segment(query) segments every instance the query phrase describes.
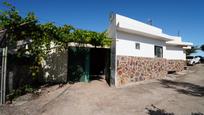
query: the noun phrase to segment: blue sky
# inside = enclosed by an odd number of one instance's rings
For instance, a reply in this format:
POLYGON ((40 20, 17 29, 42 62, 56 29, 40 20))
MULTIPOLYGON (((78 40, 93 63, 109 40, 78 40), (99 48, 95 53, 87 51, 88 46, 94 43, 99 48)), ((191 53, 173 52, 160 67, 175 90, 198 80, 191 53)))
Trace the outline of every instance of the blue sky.
MULTIPOLYGON (((98 31, 104 31, 108 26, 108 21, 109 13, 113 12, 133 18, 143 22, 147 22, 148 18, 153 20, 153 25, 162 28, 165 33, 172 35, 177 35, 179 30, 181 35, 184 41, 188 41, 192 42, 196 45, 204 44, 204 0, 4 0, 15 5, 22 15, 24 15, 29 11, 33 11, 37 15, 39 19, 42 23, 50 21, 50 22, 54 22, 58 25, 69 24, 74 26, 78 28, 91 30, 98 31)), ((204 52, 197 53, 204 56, 204 52)), ((4 9, 1 3, 0 9, 4 9)))

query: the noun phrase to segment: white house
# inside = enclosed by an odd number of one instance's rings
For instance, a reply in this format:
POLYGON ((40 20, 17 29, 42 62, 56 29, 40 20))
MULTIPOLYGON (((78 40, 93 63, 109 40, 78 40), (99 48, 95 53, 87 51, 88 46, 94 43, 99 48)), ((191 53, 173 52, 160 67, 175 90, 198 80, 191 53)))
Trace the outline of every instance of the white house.
POLYGON ((165 77, 168 71, 181 71, 184 69, 186 56, 184 49, 191 48, 192 43, 184 42, 181 40, 181 37, 168 35, 162 32, 162 29, 138 21, 118 14, 113 14, 110 19, 110 25, 108 29, 109 37, 111 37, 113 42, 111 49, 111 83, 115 85, 116 87, 128 84, 129 83, 143 80, 150 79, 165 77))

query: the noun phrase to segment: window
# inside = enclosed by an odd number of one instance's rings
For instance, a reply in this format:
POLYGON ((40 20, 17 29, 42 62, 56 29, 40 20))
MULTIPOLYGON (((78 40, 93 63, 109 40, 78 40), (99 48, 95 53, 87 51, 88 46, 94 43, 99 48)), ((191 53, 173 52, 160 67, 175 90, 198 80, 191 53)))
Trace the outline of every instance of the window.
POLYGON ((135 49, 140 49, 140 43, 135 43, 135 49))
POLYGON ((163 47, 161 46, 155 46, 154 49, 155 53, 155 57, 163 57, 163 47))

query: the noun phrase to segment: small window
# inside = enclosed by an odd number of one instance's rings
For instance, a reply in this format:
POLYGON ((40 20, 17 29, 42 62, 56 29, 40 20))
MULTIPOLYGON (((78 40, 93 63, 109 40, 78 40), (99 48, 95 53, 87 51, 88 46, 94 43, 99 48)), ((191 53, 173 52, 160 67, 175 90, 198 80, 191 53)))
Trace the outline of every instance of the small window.
POLYGON ((140 43, 135 43, 135 49, 140 49, 140 43))
POLYGON ((162 58, 163 56, 163 47, 159 46, 155 46, 154 51, 155 49, 155 57, 159 57, 162 58))

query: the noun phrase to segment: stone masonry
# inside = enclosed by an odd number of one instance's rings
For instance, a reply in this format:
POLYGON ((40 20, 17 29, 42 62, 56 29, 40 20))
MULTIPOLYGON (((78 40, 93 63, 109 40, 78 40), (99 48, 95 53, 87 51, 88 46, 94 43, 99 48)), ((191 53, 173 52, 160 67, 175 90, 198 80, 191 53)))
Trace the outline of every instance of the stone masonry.
POLYGON ((182 60, 167 60, 167 71, 174 71, 178 72, 183 70, 186 65, 186 61, 182 60))
POLYGON ((168 71, 181 71, 183 70, 185 65, 185 61, 183 60, 169 60, 162 58, 146 58, 142 57, 124 56, 117 56, 117 78, 118 86, 126 85, 127 84, 133 82, 141 81, 149 79, 153 79, 165 77, 167 75, 168 71))

